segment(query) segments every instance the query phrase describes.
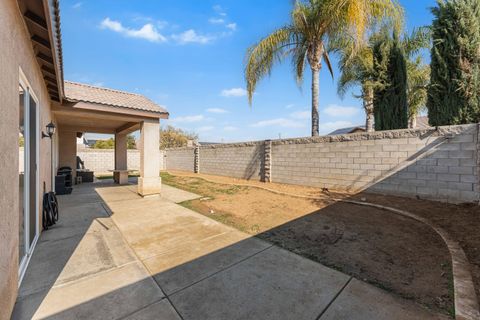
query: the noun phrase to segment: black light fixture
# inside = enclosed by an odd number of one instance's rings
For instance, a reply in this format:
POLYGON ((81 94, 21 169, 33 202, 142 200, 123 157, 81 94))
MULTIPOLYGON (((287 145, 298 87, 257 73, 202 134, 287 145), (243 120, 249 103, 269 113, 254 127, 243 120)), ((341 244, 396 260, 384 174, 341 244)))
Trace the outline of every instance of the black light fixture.
POLYGON ((47 123, 46 129, 47 133, 44 133, 42 130, 42 138, 47 138, 47 137, 51 139, 55 132, 56 127, 55 126, 51 121, 48 125, 47 123))

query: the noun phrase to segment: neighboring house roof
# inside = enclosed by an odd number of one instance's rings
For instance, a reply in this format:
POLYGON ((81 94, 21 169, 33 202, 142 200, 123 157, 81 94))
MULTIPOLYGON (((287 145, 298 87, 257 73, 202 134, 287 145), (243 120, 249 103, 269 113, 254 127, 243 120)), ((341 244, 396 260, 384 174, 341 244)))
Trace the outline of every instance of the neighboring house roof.
POLYGON ((69 81, 65 81, 64 84, 66 100, 73 102, 82 102, 93 103, 111 106, 145 111, 166 114, 168 114, 167 110, 142 95, 111 89, 73 82, 69 81))
POLYGON ((356 127, 352 127, 342 128, 338 129, 328 134, 329 135, 336 135, 347 134, 357 132, 362 132, 366 131, 365 126, 354 126, 356 127))

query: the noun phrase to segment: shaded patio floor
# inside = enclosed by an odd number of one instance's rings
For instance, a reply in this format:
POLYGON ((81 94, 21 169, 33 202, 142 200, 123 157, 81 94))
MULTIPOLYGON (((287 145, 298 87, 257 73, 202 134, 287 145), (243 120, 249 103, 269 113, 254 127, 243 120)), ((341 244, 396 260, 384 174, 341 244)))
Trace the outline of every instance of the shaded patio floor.
POLYGON ((143 198, 137 195, 135 185, 116 186, 107 181, 77 186, 72 195, 60 196, 60 221, 55 227, 42 233, 20 289, 12 319, 387 319, 439 319, 443 316, 431 314, 421 307, 331 269, 226 226, 176 204, 197 196, 163 185, 163 196, 143 198))

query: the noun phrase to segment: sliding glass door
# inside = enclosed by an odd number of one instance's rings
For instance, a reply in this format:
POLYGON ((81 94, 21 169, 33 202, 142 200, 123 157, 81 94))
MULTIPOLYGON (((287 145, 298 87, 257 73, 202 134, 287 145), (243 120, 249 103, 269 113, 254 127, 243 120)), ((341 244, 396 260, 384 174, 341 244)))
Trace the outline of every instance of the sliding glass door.
POLYGON ((19 270, 20 279, 21 281, 39 233, 38 171, 39 145, 38 126, 39 128, 38 109, 38 103, 26 80, 21 79, 19 86, 19 191, 18 195, 19 211, 19 270))
POLYGON ((25 208, 26 198, 26 182, 26 164, 27 154, 25 146, 25 140, 26 130, 25 126, 26 118, 25 102, 26 96, 26 90, 21 84, 19 87, 19 200, 19 258, 20 270, 25 263, 26 253, 26 241, 25 218, 26 212, 25 208))

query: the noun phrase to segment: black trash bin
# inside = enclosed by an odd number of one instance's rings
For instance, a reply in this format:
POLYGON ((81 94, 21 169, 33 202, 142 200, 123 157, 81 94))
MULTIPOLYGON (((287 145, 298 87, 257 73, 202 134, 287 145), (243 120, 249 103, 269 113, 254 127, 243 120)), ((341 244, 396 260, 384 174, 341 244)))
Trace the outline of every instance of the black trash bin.
POLYGON ((69 167, 62 167, 57 170, 57 175, 55 178, 55 188, 56 194, 62 195, 65 194, 69 194, 73 191, 72 184, 72 169, 69 167))

